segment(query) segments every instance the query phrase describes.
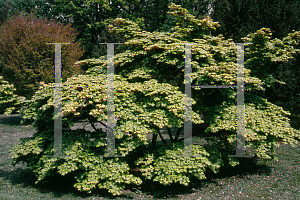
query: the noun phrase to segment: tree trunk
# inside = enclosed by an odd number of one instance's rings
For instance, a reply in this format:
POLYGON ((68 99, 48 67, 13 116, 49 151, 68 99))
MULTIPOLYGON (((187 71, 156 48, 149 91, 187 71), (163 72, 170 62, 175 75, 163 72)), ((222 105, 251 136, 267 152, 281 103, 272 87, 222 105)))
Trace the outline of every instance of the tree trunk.
POLYGON ((152 144, 153 147, 157 146, 156 145, 157 138, 158 134, 156 133, 157 134, 153 133, 152 144))

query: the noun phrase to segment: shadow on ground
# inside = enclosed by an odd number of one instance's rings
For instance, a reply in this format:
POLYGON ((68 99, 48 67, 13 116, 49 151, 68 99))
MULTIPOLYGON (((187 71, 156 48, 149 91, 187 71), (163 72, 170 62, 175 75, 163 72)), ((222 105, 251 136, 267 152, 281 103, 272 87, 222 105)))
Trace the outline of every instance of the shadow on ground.
MULTIPOLYGON (((218 181, 215 179, 229 178, 227 177, 238 176, 242 178, 248 175, 270 175, 272 171, 272 167, 262 164, 257 164, 257 159, 254 158, 250 159, 246 158, 242 158, 240 162, 242 163, 236 167, 221 168, 218 174, 214 174, 207 176, 207 180, 199 180, 193 177, 191 179, 190 186, 187 187, 179 184, 172 184, 168 186, 164 186, 155 182, 151 181, 145 181, 141 187, 138 187, 142 192, 151 195, 155 198, 161 198, 165 197, 170 198, 186 194, 195 192, 195 190, 199 190, 204 187, 208 184, 218 184, 218 181)), ((128 187, 127 189, 133 189, 128 187)))
POLYGON ((8 116, 0 115, 0 124, 11 125, 17 125, 24 126, 20 124, 21 120, 22 119, 20 115, 10 115, 8 116))
POLYGON ((32 170, 27 168, 26 169, 18 168, 11 172, 4 170, 0 170, 0 177, 5 180, 10 182, 11 184, 16 186, 18 185, 24 188, 33 188, 37 190, 41 193, 52 193, 54 198, 59 198, 65 195, 71 195, 77 198, 81 198, 83 199, 89 197, 103 197, 111 199, 122 198, 131 199, 124 195, 119 196, 115 197, 103 190, 94 190, 92 194, 88 194, 83 192, 80 192, 72 186, 76 183, 75 178, 72 178, 72 174, 67 174, 64 178, 58 174, 52 177, 47 177, 47 183, 43 183, 35 184, 36 178, 32 170), (96 194, 102 194, 100 196, 96 194))

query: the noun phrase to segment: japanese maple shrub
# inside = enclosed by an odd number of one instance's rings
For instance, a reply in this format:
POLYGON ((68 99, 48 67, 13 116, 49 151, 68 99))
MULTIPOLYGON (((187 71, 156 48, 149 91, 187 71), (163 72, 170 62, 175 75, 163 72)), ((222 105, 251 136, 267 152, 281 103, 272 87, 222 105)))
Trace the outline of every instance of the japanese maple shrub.
MULTIPOLYGON (((65 157, 47 157, 53 153, 54 129, 53 125, 54 111, 53 83, 46 84, 42 83, 29 105, 28 109, 22 111, 23 121, 32 121, 37 130, 33 137, 21 139, 20 143, 11 149, 14 164, 20 161, 26 162, 36 175, 38 183, 57 173, 61 175, 72 174, 78 182, 73 186, 81 191, 91 192, 96 188, 105 189, 115 195, 120 195, 127 184, 141 184, 147 179, 166 185, 177 183, 188 185, 192 177, 205 180, 207 171, 217 173, 222 166, 234 166, 239 164, 239 159, 227 156, 235 153, 236 119, 236 91, 232 89, 215 89, 210 91, 199 88, 192 89, 193 110, 192 119, 193 124, 205 124, 206 128, 198 137, 205 138, 210 144, 206 146, 192 145, 192 153, 200 157, 177 157, 184 154, 184 144, 180 132, 184 125, 184 107, 187 99, 184 92, 185 43, 190 42, 196 43, 192 46, 192 85, 236 85, 237 64, 236 45, 230 40, 225 40, 222 36, 210 37, 208 31, 213 31, 220 25, 209 18, 201 20, 196 19, 180 6, 172 4, 169 13, 175 24, 171 32, 156 32, 152 33, 143 31, 133 22, 119 18, 114 20, 115 24, 110 26, 111 32, 128 37, 123 47, 124 52, 114 56, 115 72, 114 80, 115 92, 115 109, 114 114, 119 120, 115 120, 115 154, 125 157, 98 157, 105 154, 106 142, 106 134, 94 125, 106 120, 107 64, 106 56, 96 59, 89 59, 75 63, 88 71, 83 75, 75 75, 65 80, 64 85, 84 85, 104 87, 66 87, 62 89, 63 150, 65 157), (85 120, 93 127, 93 132, 83 129, 71 130, 73 124, 85 120), (170 141, 165 140, 159 131, 162 127, 167 127, 170 141), (130 169, 140 169, 141 175, 135 175, 130 169), (163 146, 156 143, 158 136, 163 140, 163 146), (150 133, 151 142, 146 139, 150 133), (178 128, 174 133, 171 128, 178 128)), ((299 134, 296 130, 291 128, 287 118, 288 112, 264 99, 254 92, 256 90, 263 91, 265 82, 253 74, 254 66, 250 57, 246 64, 245 75, 246 95, 245 99, 246 141, 245 146, 254 148, 256 157, 275 158, 274 149, 277 145, 277 140, 281 138, 288 143, 295 144, 299 134)), ((282 53, 291 58, 296 50, 290 47, 282 53)), ((283 49, 275 49, 271 56, 280 61, 281 57, 276 55, 283 49)), ((255 42, 255 36, 251 36, 251 41, 255 42)), ((247 46, 250 56, 252 48, 247 46)))

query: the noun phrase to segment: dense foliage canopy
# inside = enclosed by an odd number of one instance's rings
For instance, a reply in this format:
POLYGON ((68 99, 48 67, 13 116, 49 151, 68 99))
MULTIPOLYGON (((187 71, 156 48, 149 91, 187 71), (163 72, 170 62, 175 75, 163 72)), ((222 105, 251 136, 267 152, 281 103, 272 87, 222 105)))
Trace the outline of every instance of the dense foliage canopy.
MULTIPOLYGON (((31 121, 37 130, 33 137, 22 139, 19 144, 11 148, 14 164, 20 161, 26 162, 36 174, 38 182, 47 181, 47 177, 57 174, 63 175, 70 174, 75 177, 77 182, 74 186, 79 190, 89 192, 98 187, 118 196, 127 184, 142 184, 148 179, 166 185, 177 183, 188 185, 192 177, 204 180, 209 172, 217 173, 222 166, 234 166, 239 164, 239 158, 227 157, 235 153, 236 121, 236 92, 233 88, 223 89, 203 89, 195 87, 192 91, 192 99, 193 105, 192 122, 197 125, 202 125, 196 137, 207 140, 208 146, 193 145, 192 152, 202 157, 176 157, 183 154, 182 130, 184 123, 184 109, 186 98, 184 91, 185 42, 195 43, 192 47, 192 85, 236 85, 237 65, 237 47, 230 39, 226 40, 222 35, 215 37, 208 36, 208 31, 214 31, 219 25, 208 17, 199 21, 179 5, 171 4, 168 14, 173 18, 175 26, 168 32, 145 32, 134 22, 121 18, 114 19, 114 24, 109 26, 111 32, 127 38, 124 46, 118 48, 124 52, 115 55, 115 118, 116 128, 115 133, 116 143, 115 154, 125 157, 98 157, 105 154, 106 136, 102 129, 96 128, 96 124, 102 123, 106 119, 107 105, 106 87, 107 59, 105 55, 97 59, 88 59, 75 63, 88 71, 84 74, 72 76, 65 81, 64 85, 75 85, 104 86, 102 87, 85 87, 63 88, 62 93, 63 135, 63 151, 66 157, 48 157, 53 151, 54 140, 53 129, 54 106, 53 89, 54 84, 42 84, 29 103, 29 107, 21 111, 24 121, 31 121), (82 128, 74 130, 70 128, 76 123, 85 120, 92 126, 93 132, 82 128), (170 140, 163 140, 161 133, 162 127, 167 127, 170 140), (158 135, 164 142, 161 146, 156 143, 158 135), (133 173, 132 169, 138 169, 140 173, 133 173)), ((283 62, 292 58, 299 50, 293 47, 299 43, 299 32, 295 32, 293 37, 288 37, 283 40, 270 39, 270 30, 263 28, 243 39, 252 43, 245 46, 245 122, 246 132, 245 136, 247 153, 251 151, 258 157, 276 159, 274 148, 278 146, 278 139, 294 145, 300 137, 299 131, 291 128, 288 117, 289 113, 261 96, 260 91, 264 91, 266 86, 274 82, 281 82, 268 75, 269 64, 283 62)))

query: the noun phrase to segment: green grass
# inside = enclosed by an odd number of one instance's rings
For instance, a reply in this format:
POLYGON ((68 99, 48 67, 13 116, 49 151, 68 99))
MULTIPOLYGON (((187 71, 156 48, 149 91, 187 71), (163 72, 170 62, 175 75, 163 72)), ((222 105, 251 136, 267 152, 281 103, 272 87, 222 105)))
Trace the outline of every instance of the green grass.
POLYGON ((8 150, 12 145, 17 144, 19 138, 28 137, 32 136, 36 129, 19 124, 21 118, 17 115, 6 117, 0 114, 0 200, 49 199, 57 199, 61 200, 70 199, 86 199, 161 199, 242 199, 300 199, 300 145, 294 148, 289 145, 282 145, 277 151, 279 162, 271 161, 264 161, 259 159, 255 162, 254 160, 245 160, 241 165, 234 168, 224 169, 217 175, 205 181, 199 181, 195 180, 188 188, 181 185, 174 185, 166 187, 153 183, 149 183, 143 187, 129 188, 122 197, 113 197, 104 192, 99 190, 96 194, 89 195, 80 193, 72 187, 73 180, 69 178, 63 179, 56 177, 47 184, 41 185, 34 185, 35 177, 30 169, 26 169, 26 164, 21 164, 12 168, 10 156, 8 150))

